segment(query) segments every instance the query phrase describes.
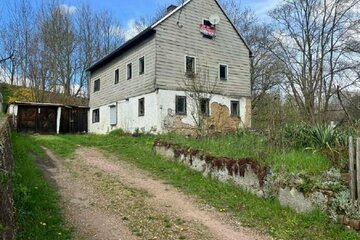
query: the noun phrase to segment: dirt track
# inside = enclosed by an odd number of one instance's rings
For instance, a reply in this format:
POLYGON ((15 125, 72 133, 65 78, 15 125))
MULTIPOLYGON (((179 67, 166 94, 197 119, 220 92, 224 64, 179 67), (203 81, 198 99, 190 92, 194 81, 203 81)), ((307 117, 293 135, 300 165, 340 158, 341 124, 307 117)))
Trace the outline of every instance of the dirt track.
POLYGON ((250 239, 270 239, 253 231, 242 227, 239 223, 222 213, 189 197, 163 182, 153 178, 150 174, 112 156, 94 149, 80 148, 72 159, 59 159, 50 151, 46 149, 50 162, 43 161, 42 167, 49 178, 54 180, 59 189, 68 222, 74 227, 76 239, 127 240, 136 239, 217 239, 221 240, 250 239))

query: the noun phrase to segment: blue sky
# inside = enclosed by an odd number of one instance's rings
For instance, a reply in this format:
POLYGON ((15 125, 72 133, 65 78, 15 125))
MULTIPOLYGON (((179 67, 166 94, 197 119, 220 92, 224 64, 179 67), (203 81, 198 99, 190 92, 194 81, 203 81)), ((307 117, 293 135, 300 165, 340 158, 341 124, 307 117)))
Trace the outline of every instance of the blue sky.
MULTIPOLYGON (((102 10, 106 9, 111 11, 118 19, 123 26, 126 26, 128 22, 132 19, 137 19, 142 16, 152 16, 156 11, 159 7, 168 5, 177 1, 175 0, 84 0, 91 6, 95 9, 102 10)), ((243 6, 249 7, 253 9, 260 17, 282 0, 239 0, 243 6)), ((61 4, 66 4, 70 6, 79 6, 82 1, 80 0, 61 0, 61 4)), ((1 1, 5 2, 8 0, 0 0, 1 1)))

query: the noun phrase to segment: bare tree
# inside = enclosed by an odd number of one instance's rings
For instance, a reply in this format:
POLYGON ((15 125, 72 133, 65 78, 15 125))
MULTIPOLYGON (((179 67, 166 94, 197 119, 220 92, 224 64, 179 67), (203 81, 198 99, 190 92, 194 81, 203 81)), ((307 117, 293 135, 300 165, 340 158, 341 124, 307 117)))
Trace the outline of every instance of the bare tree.
POLYGON ((283 70, 282 74, 286 80, 283 84, 285 90, 289 90, 288 93, 293 95, 299 108, 301 109, 306 119, 313 122, 322 120, 322 113, 327 112, 330 99, 336 92, 336 85, 341 86, 340 90, 344 89, 354 84, 359 80, 354 71, 359 65, 358 57, 354 56, 351 52, 346 50, 346 44, 353 40, 352 32, 359 27, 358 14, 354 9, 360 4, 360 0, 307 0, 301 1, 293 0, 289 0, 272 11, 270 15, 275 21, 275 31, 272 36, 272 41, 267 47, 281 63, 283 70))

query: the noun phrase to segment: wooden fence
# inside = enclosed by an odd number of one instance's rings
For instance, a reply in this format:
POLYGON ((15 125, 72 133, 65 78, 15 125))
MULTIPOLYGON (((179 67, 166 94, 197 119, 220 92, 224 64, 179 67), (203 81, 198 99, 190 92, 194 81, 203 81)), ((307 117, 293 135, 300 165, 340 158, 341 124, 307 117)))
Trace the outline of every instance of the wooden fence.
POLYGON ((352 136, 350 136, 349 139, 349 174, 350 182, 349 180, 351 199, 354 201, 358 200, 359 206, 360 204, 360 138, 356 138, 356 149, 354 149, 354 140, 352 136))

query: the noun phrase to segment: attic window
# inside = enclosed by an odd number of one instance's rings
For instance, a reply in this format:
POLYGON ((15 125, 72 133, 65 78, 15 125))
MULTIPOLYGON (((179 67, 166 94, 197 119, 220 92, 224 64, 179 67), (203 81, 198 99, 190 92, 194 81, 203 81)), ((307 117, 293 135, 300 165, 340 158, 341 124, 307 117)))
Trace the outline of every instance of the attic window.
POLYGON ((203 22, 203 24, 207 26, 212 27, 212 25, 210 21, 206 19, 204 19, 203 22))
POLYGON ((202 25, 201 23, 200 26, 200 31, 202 34, 204 38, 213 39, 216 35, 216 29, 214 25, 212 25, 209 19, 203 19, 202 25))

